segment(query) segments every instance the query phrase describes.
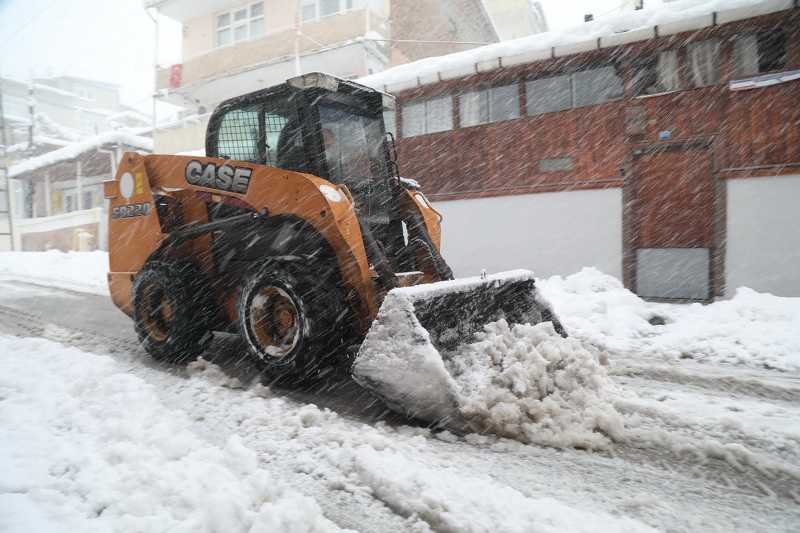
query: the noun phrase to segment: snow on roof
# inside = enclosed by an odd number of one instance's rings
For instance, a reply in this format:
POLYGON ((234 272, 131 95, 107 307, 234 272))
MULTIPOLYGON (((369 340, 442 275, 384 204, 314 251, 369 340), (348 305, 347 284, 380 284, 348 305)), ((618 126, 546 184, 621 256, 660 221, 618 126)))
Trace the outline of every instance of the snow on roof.
POLYGON ((88 101, 88 99, 75 93, 62 89, 47 84, 41 83, 33 83, 32 85, 35 91, 44 91, 53 93, 61 96, 65 96, 88 101))
POLYGON ((357 80, 360 83, 380 90, 397 92, 416 87, 512 66, 650 39, 659 36, 672 35, 789 9, 794 6, 794 0, 679 0, 603 18, 564 30, 546 32, 437 57, 428 58, 395 67, 357 80))
POLYGON ((71 144, 64 147, 21 162, 9 168, 8 177, 13 178, 34 170, 60 162, 73 159, 86 152, 107 144, 120 144, 150 152, 154 149, 152 139, 118 131, 112 131, 100 134, 82 141, 71 144))
MULTIPOLYGON (((60 146, 68 146, 70 142, 60 139, 44 136, 34 136, 34 145, 37 146, 45 145, 60 146)), ((25 150, 29 148, 30 144, 27 140, 23 142, 14 144, 6 147, 6 152, 9 153, 25 150)))
POLYGON ((115 121, 128 119, 132 120, 136 120, 145 122, 149 122, 151 120, 150 116, 131 108, 123 108, 122 110, 114 113, 106 117, 108 121, 115 121))

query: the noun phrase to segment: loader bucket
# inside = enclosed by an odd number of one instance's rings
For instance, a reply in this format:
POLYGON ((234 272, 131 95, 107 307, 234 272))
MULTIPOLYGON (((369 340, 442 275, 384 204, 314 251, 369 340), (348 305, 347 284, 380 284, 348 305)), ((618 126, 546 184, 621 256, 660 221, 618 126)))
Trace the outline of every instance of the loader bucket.
POLYGON ((559 334, 566 336, 562 327, 549 305, 537 292, 532 271, 517 270, 484 277, 468 278, 394 289, 387 294, 353 364, 352 373, 355 380, 378 396, 391 408, 412 417, 456 427, 460 425, 456 387, 444 363, 457 355, 460 346, 474 341, 474 334, 491 322, 504 319, 511 325, 521 323, 534 324, 550 320, 559 334))

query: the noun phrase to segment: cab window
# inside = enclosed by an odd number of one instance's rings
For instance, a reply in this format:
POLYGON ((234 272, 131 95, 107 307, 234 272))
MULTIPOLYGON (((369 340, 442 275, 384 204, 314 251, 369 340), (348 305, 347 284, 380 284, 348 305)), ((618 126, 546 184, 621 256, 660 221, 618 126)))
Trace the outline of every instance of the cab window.
POLYGON ((258 142, 259 138, 259 106, 250 106, 232 110, 225 114, 220 123, 217 141, 217 156, 227 159, 254 162, 258 162, 259 158, 258 142))

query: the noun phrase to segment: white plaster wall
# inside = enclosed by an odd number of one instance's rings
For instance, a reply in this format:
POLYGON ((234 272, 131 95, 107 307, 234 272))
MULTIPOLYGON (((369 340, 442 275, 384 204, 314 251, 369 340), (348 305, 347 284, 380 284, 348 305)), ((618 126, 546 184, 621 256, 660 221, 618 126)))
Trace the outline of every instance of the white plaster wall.
POLYGON ((622 278, 622 189, 610 189, 531 194, 480 199, 437 202, 433 206, 443 214, 443 255, 458 276, 476 275, 483 269, 494 272, 518 268, 532 269, 538 277, 572 274, 585 266, 593 266, 608 274, 622 278))
POLYGON ((787 176, 735 179, 727 181, 727 235, 726 258, 726 293, 731 296, 739 286, 746 286, 761 292, 768 292, 782 296, 800 296, 800 174, 787 176))

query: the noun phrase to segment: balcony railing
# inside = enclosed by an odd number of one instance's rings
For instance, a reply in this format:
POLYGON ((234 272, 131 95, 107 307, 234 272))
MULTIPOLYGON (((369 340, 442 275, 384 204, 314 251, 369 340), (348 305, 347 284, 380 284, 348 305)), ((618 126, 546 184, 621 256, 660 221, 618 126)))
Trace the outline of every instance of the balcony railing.
MULTIPOLYGON (((181 65, 159 69, 157 82, 159 90, 168 90, 186 86, 203 80, 216 78, 228 73, 235 72, 257 64, 295 55, 296 30, 292 27, 275 30, 258 39, 240 42, 234 45, 217 48, 206 53, 186 59, 181 65)), ((304 54, 330 46, 361 38, 372 28, 380 28, 387 22, 378 14, 366 9, 345 12, 302 25, 298 46, 300 54, 304 54)))

